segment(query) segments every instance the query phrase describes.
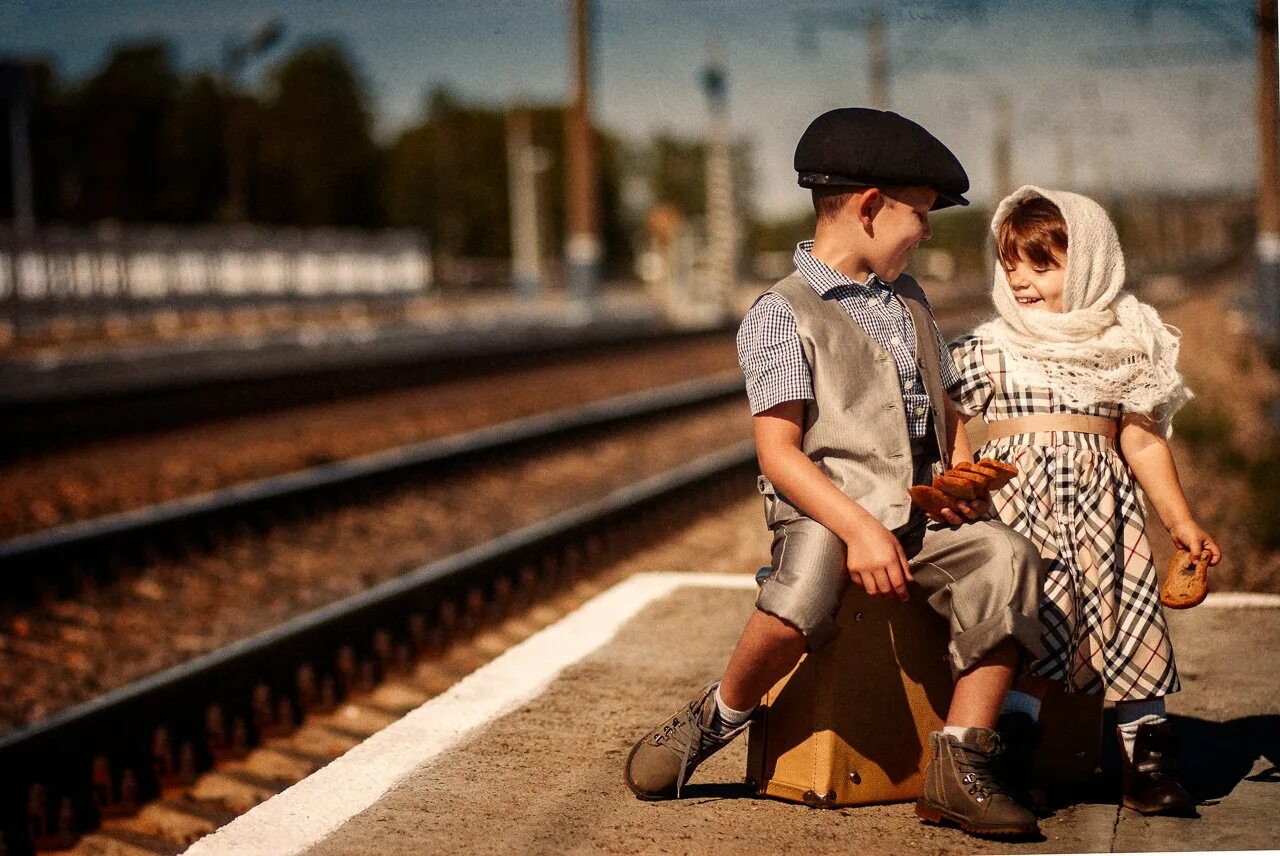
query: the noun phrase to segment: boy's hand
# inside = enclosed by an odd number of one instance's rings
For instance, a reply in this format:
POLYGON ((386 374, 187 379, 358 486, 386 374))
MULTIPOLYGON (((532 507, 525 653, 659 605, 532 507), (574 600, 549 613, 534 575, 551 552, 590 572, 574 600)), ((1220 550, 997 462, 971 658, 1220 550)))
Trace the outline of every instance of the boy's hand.
POLYGON ((907 558, 900 543, 891 532, 877 521, 870 521, 859 526, 852 536, 846 539, 847 551, 847 569, 852 581, 863 586, 869 596, 894 596, 903 601, 909 600, 907 585, 913 578, 907 558))
POLYGON ((969 501, 955 499, 954 502, 964 517, 948 508, 941 509, 939 513, 935 514, 926 511, 926 516, 935 522, 956 526, 968 521, 978 520, 984 517, 989 507, 989 500, 981 499, 969 501))
POLYGON ((1221 550, 1209 535, 1194 519, 1189 518, 1175 523, 1168 528, 1171 539, 1178 548, 1188 550, 1193 557, 1199 557, 1206 554, 1209 556, 1209 564, 1215 567, 1221 560, 1221 550))

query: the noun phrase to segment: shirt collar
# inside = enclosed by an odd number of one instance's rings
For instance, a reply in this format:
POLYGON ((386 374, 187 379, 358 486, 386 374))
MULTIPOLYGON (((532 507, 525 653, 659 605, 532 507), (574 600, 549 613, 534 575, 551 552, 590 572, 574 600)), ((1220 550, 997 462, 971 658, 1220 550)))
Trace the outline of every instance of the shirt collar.
POLYGON ((794 255, 794 265, 805 277, 815 292, 824 297, 837 288, 847 288, 855 295, 870 299, 879 299, 886 302, 892 299, 894 293, 892 287, 880 280, 875 273, 869 273, 865 283, 860 283, 833 269, 812 255, 813 240, 804 240, 797 245, 794 255))

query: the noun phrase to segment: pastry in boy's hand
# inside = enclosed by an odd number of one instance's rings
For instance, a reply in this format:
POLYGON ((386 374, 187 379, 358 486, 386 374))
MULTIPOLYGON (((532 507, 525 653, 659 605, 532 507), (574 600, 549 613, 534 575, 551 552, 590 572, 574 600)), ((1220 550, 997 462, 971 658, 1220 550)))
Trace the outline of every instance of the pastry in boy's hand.
POLYGON ((922 485, 911 488, 910 493, 914 503, 931 515, 940 516, 941 510, 948 508, 960 514, 957 500, 974 501, 987 499, 991 491, 996 490, 1006 484, 1018 471, 1016 467, 989 459, 984 459, 976 463, 962 462, 934 479, 932 486, 922 485))
POLYGON ((956 498, 971 501, 979 498, 981 488, 977 483, 960 475, 953 475, 949 472, 934 478, 933 487, 946 494, 956 498))
POLYGON ((992 479, 989 488, 992 492, 998 490, 1012 480, 1018 473, 1017 467, 1004 462, 989 458, 985 458, 978 461, 974 466, 978 470, 991 475, 992 479))
POLYGON ((953 478, 961 478, 972 482, 975 486, 978 500, 986 498, 990 490, 990 485, 992 481, 992 477, 983 473, 978 472, 974 469, 969 469, 974 465, 965 463, 961 463, 943 475, 953 478))
POLYGON ((941 517, 941 510, 948 509, 960 514, 959 507, 955 499, 941 491, 929 485, 918 485, 910 488, 909 492, 914 503, 928 514, 941 517))
POLYGON ((1208 594, 1207 571, 1210 557, 1207 552, 1198 557, 1193 557, 1189 551, 1180 549, 1171 560, 1166 577, 1161 587, 1160 598, 1163 605, 1175 609, 1184 609, 1194 607, 1203 601, 1208 594))

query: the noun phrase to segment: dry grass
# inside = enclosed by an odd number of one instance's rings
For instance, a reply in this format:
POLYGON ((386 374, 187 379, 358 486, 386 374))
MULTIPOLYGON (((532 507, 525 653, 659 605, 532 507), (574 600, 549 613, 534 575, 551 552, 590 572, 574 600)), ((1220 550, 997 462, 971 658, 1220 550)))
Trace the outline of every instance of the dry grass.
MULTIPOLYGON (((1197 397, 1176 418, 1172 447, 1183 485, 1197 518, 1221 544, 1225 556, 1214 576, 1215 588, 1280 592, 1280 527, 1275 510, 1280 501, 1280 456, 1277 452, 1277 427, 1269 416, 1269 409, 1280 396, 1280 373, 1270 366, 1253 337, 1248 320, 1235 306, 1239 288, 1249 287, 1246 275, 1230 273, 1211 279, 1179 305, 1161 308, 1163 318, 1183 331, 1180 367, 1197 397)), ((1150 534, 1160 556, 1171 550, 1153 514, 1150 534)))

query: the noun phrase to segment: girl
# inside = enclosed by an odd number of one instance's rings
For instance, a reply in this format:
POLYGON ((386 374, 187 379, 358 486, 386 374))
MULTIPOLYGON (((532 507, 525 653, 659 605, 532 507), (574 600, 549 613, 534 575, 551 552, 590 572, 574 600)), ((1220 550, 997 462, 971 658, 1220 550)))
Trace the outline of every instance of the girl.
POLYGON ((1024 781, 1041 700, 1052 682, 1063 682, 1067 691, 1100 694, 1117 705, 1118 738, 1124 751, 1123 805, 1144 813, 1194 813, 1194 801, 1174 775, 1175 742, 1165 715, 1164 697, 1181 688, 1159 600, 1159 582, 1144 531, 1144 490, 1176 545, 1218 564, 1222 553, 1189 510, 1166 441, 1174 414, 1191 396, 1176 368, 1179 331, 1164 325, 1154 309, 1122 291, 1126 267, 1114 226, 1098 203, 1076 194, 1024 186, 1000 202, 992 222, 999 257, 992 296, 998 315, 952 345, 960 379, 949 391, 962 417, 984 416, 990 439, 976 454, 1015 464, 1020 474, 992 497, 992 512, 1035 543, 1048 567, 1041 614, 1047 656, 1033 665, 1006 702, 1000 725, 1009 746, 1010 774, 1024 781))

